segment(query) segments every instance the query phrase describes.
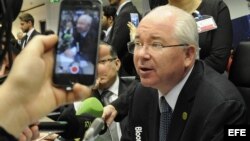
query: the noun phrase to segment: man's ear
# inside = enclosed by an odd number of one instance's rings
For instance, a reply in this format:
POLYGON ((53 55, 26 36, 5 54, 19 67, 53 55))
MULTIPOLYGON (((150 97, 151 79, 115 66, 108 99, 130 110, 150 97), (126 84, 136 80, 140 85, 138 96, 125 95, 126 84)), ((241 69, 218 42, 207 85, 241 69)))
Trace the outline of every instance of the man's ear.
POLYGON ((109 17, 107 17, 107 19, 110 25, 111 24, 114 22, 114 18, 111 16, 109 17))
POLYGON ((196 55, 196 50, 195 46, 191 45, 189 45, 189 46, 184 48, 185 54, 185 63, 184 61, 185 65, 186 66, 190 66, 190 65, 193 61, 194 59, 195 61, 196 55))
POLYGON ((30 21, 28 21, 28 24, 32 26, 32 22, 30 21))
POLYGON ((115 61, 116 69, 118 72, 121 66, 121 62, 119 58, 118 57, 115 61))

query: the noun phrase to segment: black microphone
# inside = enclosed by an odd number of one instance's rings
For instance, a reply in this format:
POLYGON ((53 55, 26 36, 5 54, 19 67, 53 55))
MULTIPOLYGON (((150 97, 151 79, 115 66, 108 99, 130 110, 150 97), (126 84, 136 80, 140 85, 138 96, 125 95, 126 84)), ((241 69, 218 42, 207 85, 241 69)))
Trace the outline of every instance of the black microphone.
POLYGON ((94 139, 98 134, 99 136, 99 134, 105 127, 105 123, 103 119, 101 118, 96 118, 92 123, 88 130, 85 132, 85 135, 83 141, 89 141, 90 139, 94 139))
MULTIPOLYGON (((103 107, 99 100, 93 97, 87 99, 82 102, 79 109, 76 113, 75 113, 71 111, 75 109, 68 108, 59 118, 59 121, 49 123, 47 122, 42 122, 38 125, 40 130, 41 131, 54 132, 59 133, 60 136, 68 140, 78 138, 82 139, 84 135, 86 130, 91 126, 92 120, 93 122, 96 117, 101 117, 103 111, 103 107)), ((100 133, 105 133, 107 126, 106 128, 100 133)))
POLYGON ((59 133, 63 138, 68 139, 81 138, 83 137, 83 133, 89 128, 84 126, 86 126, 86 122, 93 121, 95 117, 94 117, 87 115, 78 115, 80 116, 72 115, 68 115, 68 117, 63 119, 62 121, 44 122, 40 122, 38 125, 40 131, 44 131, 49 132, 59 133))
POLYGON ((54 122, 40 122, 38 126, 40 131, 45 132, 51 131, 53 128, 53 132, 59 133, 63 132, 67 129, 68 123, 67 121, 56 121, 54 122))

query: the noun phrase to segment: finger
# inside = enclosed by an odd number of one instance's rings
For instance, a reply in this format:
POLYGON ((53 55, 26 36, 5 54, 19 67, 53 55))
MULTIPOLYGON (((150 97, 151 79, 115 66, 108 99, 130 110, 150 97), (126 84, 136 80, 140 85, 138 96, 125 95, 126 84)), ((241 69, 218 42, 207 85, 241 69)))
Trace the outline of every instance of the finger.
POLYGON ((23 133, 26 138, 26 140, 31 140, 33 134, 30 128, 28 127, 24 129, 23 133))
POLYGON ((107 125, 111 125, 111 124, 114 120, 114 119, 116 116, 117 115, 117 111, 115 109, 112 105, 107 105, 109 106, 105 106, 104 109, 103 113, 102 118, 105 119, 105 120, 107 124, 107 125))
POLYGON ((133 23, 129 21, 128 24, 131 25, 133 23))
MULTIPOLYGON (((64 104, 71 103, 75 101, 82 100, 87 98, 91 96, 92 92, 91 88, 87 86, 77 83, 75 83, 73 87, 73 90, 72 91, 67 93, 66 96, 66 101, 62 102, 63 101, 59 102, 59 105, 61 105, 60 103, 64 104)), ((61 98, 59 99, 63 99, 65 98, 61 98)))
POLYGON ((100 78, 97 78, 93 87, 92 86, 92 90, 97 90, 99 87, 100 82, 100 78))
POLYGON ((32 132, 32 134, 33 134, 31 139, 33 140, 38 138, 40 134, 39 131, 39 129, 37 125, 36 125, 34 126, 33 126, 30 128, 32 132))
POLYGON ((28 53, 26 54, 31 54, 30 52, 32 52, 32 56, 33 55, 40 56, 46 51, 52 49, 55 45, 57 41, 57 37, 56 35, 52 35, 46 36, 39 35, 37 36, 36 36, 30 41, 22 52, 21 54, 28 53))
POLYGON ((19 140, 17 141, 27 141, 27 138, 26 137, 22 132, 19 137, 19 140))
POLYGON ((73 91, 75 95, 75 97, 79 99, 80 98, 81 99, 85 99, 91 96, 92 92, 91 88, 85 85, 84 85, 77 83, 76 83, 73 88, 73 91))

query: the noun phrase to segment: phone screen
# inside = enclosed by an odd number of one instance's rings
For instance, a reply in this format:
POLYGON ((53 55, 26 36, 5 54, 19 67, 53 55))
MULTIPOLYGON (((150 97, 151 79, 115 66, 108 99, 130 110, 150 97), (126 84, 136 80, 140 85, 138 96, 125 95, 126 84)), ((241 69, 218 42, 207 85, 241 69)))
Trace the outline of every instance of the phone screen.
POLYGON ((59 38, 57 47, 55 53, 54 77, 53 78, 55 84, 64 85, 70 85, 70 83, 79 82, 83 84, 89 85, 93 84, 95 80, 96 62, 98 43, 99 39, 100 25, 100 21, 101 9, 99 8, 101 7, 90 1, 81 0, 83 1, 73 1, 65 3, 61 3, 59 22, 58 34, 59 38))
POLYGON ((130 13, 130 17, 131 21, 135 26, 136 27, 138 27, 139 23, 139 17, 138 13, 130 13))

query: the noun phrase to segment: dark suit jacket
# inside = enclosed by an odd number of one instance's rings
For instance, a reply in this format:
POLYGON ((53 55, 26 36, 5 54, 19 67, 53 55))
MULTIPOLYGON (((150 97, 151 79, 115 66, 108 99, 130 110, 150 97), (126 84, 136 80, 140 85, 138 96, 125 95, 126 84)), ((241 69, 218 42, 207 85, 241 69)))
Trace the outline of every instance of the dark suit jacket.
POLYGON ((232 23, 231 21, 229 9, 223 0, 202 0, 202 2, 198 8, 197 9, 200 13, 202 15, 209 15, 213 17, 216 24, 217 24, 218 28, 210 31, 204 32, 199 34, 199 46, 201 50, 200 51, 200 59, 204 60, 207 64, 220 73, 224 73, 225 69, 226 69, 228 60, 230 53, 230 49, 232 48, 233 34, 232 23))
MULTIPOLYGON (((37 31, 35 29, 31 34, 26 44, 26 46, 28 42, 35 36, 40 34, 42 34, 37 31)), ((22 44, 21 48, 22 47, 24 42, 26 39, 27 38, 22 38, 21 41, 21 46, 22 44)), ((24 37, 25 37, 25 36, 24 35, 24 37)))
POLYGON ((80 50, 79 54, 82 55, 80 56, 88 60, 96 60, 95 57, 96 59, 96 54, 95 50, 96 51, 97 40, 96 36, 97 37, 96 33, 99 33, 96 31, 94 31, 98 29, 95 29, 91 28, 88 32, 84 38, 80 33, 75 30, 75 32, 73 36, 74 36, 73 46, 77 46, 77 43, 79 43, 79 52, 80 50))
MULTIPOLYGON (((119 92, 118 96, 121 97, 119 96, 124 95, 128 94, 125 92, 127 91, 129 86, 133 80, 131 80, 120 78, 119 88, 119 92)), ((59 120, 64 117, 67 116, 69 115, 67 114, 73 115, 71 116, 75 115, 76 112, 74 108, 73 104, 70 104, 62 113, 58 120, 59 120)), ((127 118, 125 118, 120 122, 122 134, 128 129, 126 129, 127 127, 127 118)), ((93 95, 91 96, 93 96, 100 100, 101 102, 101 97, 98 91, 94 91, 93 95)))
POLYGON ((118 57, 121 61, 122 65, 121 66, 120 72, 120 76, 127 76, 136 75, 136 72, 134 66, 133 59, 133 55, 128 53, 127 44, 129 41, 130 43, 129 29, 127 25, 128 21, 131 21, 130 17, 130 13, 138 13, 140 19, 140 14, 132 3, 133 2, 128 2, 128 3, 124 5, 120 11, 119 15, 116 17, 112 28, 111 30, 110 37, 108 43, 110 43, 114 48, 117 51, 118 57))
MULTIPOLYGON (((245 105, 236 87, 228 81, 226 77, 222 76, 206 65, 202 61, 197 61, 188 79, 180 93, 173 113, 170 129, 168 135, 168 141, 212 141, 223 140, 224 132, 224 125, 229 124, 246 124, 246 110, 245 105)), ((129 108, 129 127, 128 134, 123 134, 127 139, 129 135, 134 141, 139 138, 143 141, 159 141, 159 116, 160 116, 158 100, 159 99, 157 90, 139 85, 136 89, 129 108)), ((123 138, 121 140, 129 140, 123 138)))

